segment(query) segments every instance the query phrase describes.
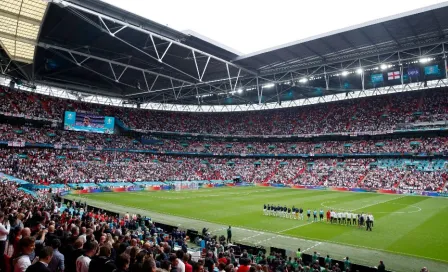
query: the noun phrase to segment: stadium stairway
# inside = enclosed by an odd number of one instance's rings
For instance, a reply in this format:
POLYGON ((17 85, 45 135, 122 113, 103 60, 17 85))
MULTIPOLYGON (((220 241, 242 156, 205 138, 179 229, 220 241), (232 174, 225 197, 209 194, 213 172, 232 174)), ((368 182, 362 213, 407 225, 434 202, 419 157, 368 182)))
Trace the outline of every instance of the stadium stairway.
POLYGON ((287 184, 290 184, 302 174, 305 170, 305 168, 300 168, 299 166, 299 171, 297 172, 295 176, 287 181, 287 184))
POLYGON ((395 184, 394 183, 394 188, 398 188, 401 187, 401 183, 408 177, 409 173, 410 172, 406 172, 402 179, 398 182, 395 184))
POLYGON ((271 173, 267 175, 263 181, 263 183, 265 183, 269 182, 272 178, 274 176, 277 174, 279 167, 279 163, 281 162, 277 161, 276 164, 276 165, 274 169, 271 173))
POLYGON ((13 109, 14 108, 16 112, 16 113, 20 113, 21 112, 18 106, 12 101, 10 103, 13 109))
POLYGON ((224 180, 224 179, 221 174, 219 170, 215 170, 214 173, 215 171, 215 175, 217 178, 217 180, 224 180))
POLYGON ((421 94, 418 101, 417 108, 416 110, 419 111, 421 109, 424 102, 424 98, 425 92, 421 92, 421 94))
POLYGON ((370 171, 368 171, 367 174, 363 175, 360 176, 357 183, 357 187, 362 187, 362 186, 364 182, 370 174, 370 171))
POLYGON ((442 186, 438 188, 438 191, 443 191, 445 187, 446 188, 448 184, 448 178, 446 174, 442 174, 442 179, 443 177, 444 182, 442 186))
POLYGON ((48 104, 48 101, 40 101, 42 106, 42 107, 47 114, 51 116, 51 112, 48 104))

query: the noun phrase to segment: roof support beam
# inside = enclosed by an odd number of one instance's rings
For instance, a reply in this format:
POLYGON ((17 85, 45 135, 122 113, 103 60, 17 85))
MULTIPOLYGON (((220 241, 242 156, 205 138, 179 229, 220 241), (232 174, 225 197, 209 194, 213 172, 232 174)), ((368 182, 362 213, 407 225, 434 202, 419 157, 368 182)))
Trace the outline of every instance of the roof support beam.
POLYGON ((96 56, 73 50, 58 46, 40 42, 36 45, 45 49, 54 49, 68 53, 86 57, 116 65, 135 70, 148 73, 149 74, 157 75, 165 78, 175 80, 173 81, 183 82, 187 84, 194 84, 194 83, 179 79, 162 74, 157 73, 149 70, 144 69, 130 65, 115 61, 96 56))
POLYGON ((80 6, 71 2, 63 0, 48 0, 53 3, 58 4, 62 7, 68 7, 73 8, 78 10, 101 18, 115 23, 135 30, 147 34, 149 34, 157 38, 168 42, 172 42, 174 44, 187 49, 192 50, 196 52, 209 57, 217 61, 222 62, 238 69, 241 69, 246 72, 253 75, 257 75, 257 73, 248 69, 239 66, 233 63, 205 52, 201 51, 177 41, 158 34, 142 28, 138 26, 132 25, 119 19, 110 17, 108 16, 80 6))
POLYGON ((399 46, 401 46, 401 42, 400 44, 398 41, 392 34, 389 30, 384 24, 385 23, 381 23, 381 25, 385 30, 392 40, 399 46))
MULTIPOLYGON (((376 57, 380 55, 384 55, 391 54, 399 52, 403 52, 407 54, 412 55, 404 51, 406 51, 414 49, 418 49, 422 46, 428 47, 431 46, 440 45, 448 42, 448 38, 441 41, 437 41, 421 45, 415 45, 403 47, 399 49, 395 49, 385 50, 382 52, 369 53, 362 56, 354 56, 346 59, 343 61, 351 61, 356 60, 360 58, 363 59, 365 58, 376 57)), ((338 64, 342 61, 337 61, 327 60, 325 63, 305 65, 301 67, 297 68, 298 67, 292 67, 288 69, 287 68, 283 69, 277 69, 274 71, 269 71, 262 74, 263 76, 267 76, 282 73, 289 72, 293 72, 299 70, 304 70, 304 69, 316 67, 320 65, 327 65, 338 64)))

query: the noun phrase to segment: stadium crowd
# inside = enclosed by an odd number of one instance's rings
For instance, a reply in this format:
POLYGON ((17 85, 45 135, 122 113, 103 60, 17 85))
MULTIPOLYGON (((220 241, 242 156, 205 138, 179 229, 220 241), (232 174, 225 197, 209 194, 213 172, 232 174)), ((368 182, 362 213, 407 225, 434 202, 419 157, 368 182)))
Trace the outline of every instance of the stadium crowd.
POLYGON ((189 152, 223 154, 229 153, 234 154, 320 154, 331 153, 335 154, 350 153, 444 153, 448 152, 448 141, 446 137, 410 138, 405 138, 378 140, 323 141, 319 142, 257 142, 253 141, 242 142, 203 141, 193 140, 155 139, 153 144, 142 144, 143 140, 129 136, 113 134, 109 135, 61 130, 50 127, 37 128, 30 126, 20 125, 0 124, 0 141, 12 141, 34 143, 56 144, 66 146, 75 146, 92 147, 96 149, 110 148, 133 149, 148 149, 158 151, 189 152))
POLYGON ((93 112, 100 115, 115 116, 129 128, 156 131, 182 132, 216 134, 247 135, 289 135, 345 132, 386 131, 401 127, 405 127, 415 122, 427 122, 446 121, 448 114, 448 97, 446 89, 418 92, 410 92, 384 96, 363 98, 308 106, 259 112, 231 113, 194 113, 153 111, 141 109, 117 107, 81 102, 15 90, 11 91, 2 89, 0 93, 2 100, 0 104, 0 112, 18 114, 61 121, 65 110, 93 112))
MULTIPOLYGON (((131 186, 138 181, 188 181, 239 180, 252 183, 279 183, 283 184, 420 191, 448 191, 447 160, 434 159, 425 161, 396 159, 386 161, 372 158, 331 158, 321 159, 313 158, 313 154, 336 153, 420 153, 447 152, 448 146, 445 137, 309 142, 237 142, 155 139, 163 144, 143 144, 143 140, 129 136, 86 133, 60 130, 52 126, 39 128, 28 125, 0 124, 0 141, 54 144, 55 148, 0 148, 0 172, 36 184, 87 184, 118 183, 122 186, 131 186), (298 153, 311 155, 309 159, 195 157, 158 155, 133 152, 105 152, 103 148, 144 149, 167 151, 209 153, 260 154, 298 153), (75 146, 83 148, 62 150, 61 146, 75 146), (97 150, 84 150, 90 146, 97 150)), ((107 271, 212 272, 341 271, 337 263, 313 261, 305 264, 300 257, 287 260, 277 254, 253 256, 245 252, 237 263, 232 250, 224 250, 219 252, 205 251, 200 260, 193 260, 186 250, 188 237, 182 232, 165 233, 151 222, 140 217, 127 215, 120 217, 101 211, 89 211, 84 205, 75 203, 65 209, 50 196, 47 190, 38 190, 34 196, 26 194, 13 183, 0 180, 0 253, 7 252, 7 258, 0 260, 1 272, 67 271, 72 272, 107 271), (173 250, 176 243, 181 250, 173 250)), ((374 97, 288 109, 259 112, 212 114, 168 112, 106 106, 46 96, 28 92, 0 90, 0 112, 61 121, 65 110, 82 111, 116 117, 132 129, 159 131, 243 135, 288 135, 345 132, 382 131, 410 127, 417 122, 424 126, 435 126, 421 122, 446 122, 448 115, 448 97, 446 89, 404 93, 391 96, 374 97)))
MULTIPOLYGON (((184 231, 175 228, 171 231, 165 231, 155 225, 149 217, 126 213, 121 216, 97 209, 90 208, 80 202, 71 202, 66 206, 47 194, 29 195, 19 190, 14 183, 0 183, 0 252, 5 255, 0 260, 0 271, 5 272, 59 272, 63 271, 74 272, 93 272, 98 271, 113 272, 205 272, 272 272, 277 271, 312 272, 319 271, 330 272, 351 271, 351 263, 348 257, 341 261, 333 260, 328 256, 322 259, 315 251, 308 261, 304 261, 302 252, 298 249, 296 258, 288 258, 272 251, 268 254, 236 249, 227 245, 224 239, 215 239, 208 234, 203 238, 206 243, 198 255, 188 249, 188 244, 190 239, 184 231)), ((379 271, 384 271, 384 264, 380 261, 379 271)))
MULTIPOLYGON (((446 160, 434 160, 431 164, 425 161, 425 168, 404 165, 399 159, 397 164, 388 168, 376 167, 381 161, 374 159, 270 159, 235 158, 231 159, 211 157, 207 158, 153 155, 138 153, 90 151, 76 150, 32 149, 0 149, 0 172, 37 184, 97 183, 106 182, 167 181, 230 180, 239 179, 243 181, 254 183, 260 183, 264 182, 303 185, 331 186, 352 188, 356 187, 371 188, 438 191, 443 189, 446 182, 446 160)), ((416 164, 420 163, 417 159, 416 164)))

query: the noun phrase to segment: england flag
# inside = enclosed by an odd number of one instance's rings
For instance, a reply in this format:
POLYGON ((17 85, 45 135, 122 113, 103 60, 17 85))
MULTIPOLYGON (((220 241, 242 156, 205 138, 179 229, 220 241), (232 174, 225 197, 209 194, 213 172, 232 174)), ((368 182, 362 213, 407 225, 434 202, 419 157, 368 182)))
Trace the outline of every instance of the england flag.
POLYGON ((393 72, 388 72, 388 80, 391 80, 400 79, 400 73, 399 71, 395 71, 393 72))

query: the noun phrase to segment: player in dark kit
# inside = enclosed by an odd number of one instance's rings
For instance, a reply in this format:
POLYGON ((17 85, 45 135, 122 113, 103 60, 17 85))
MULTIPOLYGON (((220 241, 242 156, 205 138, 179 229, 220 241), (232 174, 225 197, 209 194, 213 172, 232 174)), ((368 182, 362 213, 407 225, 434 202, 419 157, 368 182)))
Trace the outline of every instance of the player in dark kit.
POLYGON ((303 220, 303 213, 304 211, 301 207, 299 211, 300 215, 300 219, 303 220))
POLYGON ((372 222, 369 216, 367 216, 366 225, 366 230, 369 231, 369 230, 372 231, 372 226, 371 228, 372 222))

